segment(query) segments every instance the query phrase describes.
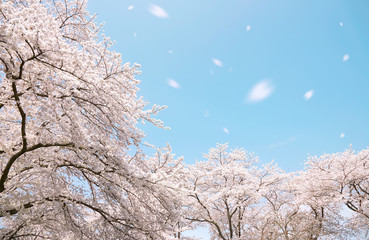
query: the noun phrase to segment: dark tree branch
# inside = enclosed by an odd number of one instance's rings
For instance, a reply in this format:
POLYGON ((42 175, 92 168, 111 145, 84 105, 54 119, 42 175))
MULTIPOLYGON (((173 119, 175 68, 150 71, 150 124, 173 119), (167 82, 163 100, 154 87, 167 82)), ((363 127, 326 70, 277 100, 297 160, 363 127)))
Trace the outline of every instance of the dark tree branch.
POLYGON ((40 143, 27 148, 23 148, 11 157, 5 167, 1 176, 0 181, 0 193, 4 191, 5 189, 5 183, 8 178, 9 171, 16 160, 25 153, 33 151, 40 148, 47 147, 66 147, 70 146, 71 147, 75 145, 72 143, 58 143, 44 144, 40 143))
MULTIPOLYGON (((15 101, 16 99, 16 104, 22 118, 21 125, 22 144, 22 150, 26 150, 27 148, 26 130, 26 115, 21 105, 20 100, 17 89, 15 81, 12 82, 12 87, 14 95, 15 101)), ((21 76, 21 71, 20 74, 21 76)))
MULTIPOLYGON (((13 209, 6 210, 2 213, 1 211, 0 213, 0 217, 5 217, 3 216, 9 215, 11 216, 16 214, 21 210, 19 209, 15 208, 13 209)), ((22 208, 25 209, 26 209, 30 208, 34 206, 34 203, 32 202, 24 204, 23 204, 22 208)))

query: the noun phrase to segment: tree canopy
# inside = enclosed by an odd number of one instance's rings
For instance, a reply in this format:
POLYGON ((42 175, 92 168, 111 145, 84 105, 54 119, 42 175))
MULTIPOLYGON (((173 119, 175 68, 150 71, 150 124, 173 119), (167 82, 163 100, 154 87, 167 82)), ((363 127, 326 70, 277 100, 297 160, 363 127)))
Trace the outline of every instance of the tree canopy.
POLYGON ((0 193, 0 212, 1 222, 0 235, 5 239, 27 238, 71 239, 84 238, 107 239, 128 239, 163 238, 174 216, 172 211, 176 202, 169 200, 174 193, 163 187, 171 172, 181 165, 175 162, 170 168, 168 163, 173 163, 170 154, 147 159, 140 149, 140 141, 144 134, 136 125, 140 121, 150 122, 160 127, 163 123, 150 117, 162 108, 154 105, 152 109, 145 109, 146 102, 137 96, 137 81, 134 77, 138 72, 139 65, 122 64, 121 55, 108 49, 113 44, 108 38, 101 35, 93 17, 86 10, 86 1, 44 1, 1 1, 0 6, 0 67, 2 72, 0 94, 0 158, 1 162, 0 193), (164 156, 166 165, 161 164, 164 156))

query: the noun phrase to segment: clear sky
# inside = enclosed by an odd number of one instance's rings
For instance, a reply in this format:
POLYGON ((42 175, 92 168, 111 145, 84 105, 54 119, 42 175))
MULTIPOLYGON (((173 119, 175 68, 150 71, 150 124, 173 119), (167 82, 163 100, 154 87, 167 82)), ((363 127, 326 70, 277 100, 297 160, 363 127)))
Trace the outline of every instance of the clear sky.
POLYGON ((123 61, 142 64, 142 74, 136 77, 141 80, 140 93, 151 104, 168 105, 167 109, 157 116, 172 130, 157 129, 146 125, 142 127, 148 135, 145 140, 157 146, 165 146, 168 141, 177 155, 183 155, 186 163, 192 163, 217 143, 229 142, 230 147, 242 147, 259 156, 262 163, 274 160, 286 171, 302 170, 309 154, 316 155, 343 151, 352 144, 353 149, 359 150, 369 146, 369 0, 278 0, 181 0, 164 1, 160 0, 89 0, 89 12, 97 14, 97 22, 105 22, 104 32, 117 42, 113 49, 123 54, 123 61))

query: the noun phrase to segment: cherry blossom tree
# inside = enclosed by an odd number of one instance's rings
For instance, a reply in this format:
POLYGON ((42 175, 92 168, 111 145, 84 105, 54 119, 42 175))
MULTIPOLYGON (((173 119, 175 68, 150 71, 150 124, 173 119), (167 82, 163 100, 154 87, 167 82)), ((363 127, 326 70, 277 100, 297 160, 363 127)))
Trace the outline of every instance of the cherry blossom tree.
POLYGON ((341 211, 344 211, 350 228, 351 228, 351 234, 355 233, 368 236, 369 216, 369 150, 363 150, 357 153, 350 149, 345 151, 345 152, 333 154, 326 154, 319 157, 311 157, 307 163, 306 174, 308 178, 313 179, 315 184, 314 191, 314 195, 324 202, 329 203, 335 202, 341 206, 347 206, 341 211))
POLYGON ((218 144, 216 148, 210 149, 209 153, 204 155, 206 161, 202 162, 198 162, 193 166, 188 167, 189 184, 188 189, 189 200, 188 204, 187 219, 195 223, 204 224, 210 228, 213 239, 260 239, 260 214, 258 206, 262 197, 262 189, 278 180, 275 174, 277 171, 276 166, 270 164, 260 169, 256 168, 255 164, 257 159, 254 155, 249 153, 242 149, 235 149, 227 152, 228 144, 218 144))
POLYGON ((281 181, 266 189, 262 196, 268 201, 261 201, 260 209, 263 209, 264 217, 258 222, 270 232, 266 239, 350 239, 354 236, 357 239, 366 239, 368 236, 368 227, 369 225, 367 216, 368 186, 368 182, 369 170, 367 166, 368 162, 368 150, 363 150, 356 154, 352 150, 348 150, 342 153, 332 154, 326 154, 319 157, 310 157, 306 164, 307 166, 306 170, 287 174, 281 181))
POLYGON ((308 178, 304 171, 295 173, 286 174, 278 183, 268 187, 262 197, 267 201, 262 201, 260 207, 264 215, 263 220, 269 232, 268 239, 324 239, 347 239, 347 233, 344 219, 340 214, 340 205, 332 201, 324 202, 322 198, 315 194, 318 187, 313 179, 308 178))
POLYGON ((113 43, 99 32, 101 26, 94 24, 94 18, 86 10, 86 0, 1 0, 0 5, 0 232, 2 239, 156 239, 166 239, 173 234, 173 227, 177 221, 178 197, 177 186, 172 186, 183 167, 180 159, 174 159, 169 147, 160 151, 153 157, 148 157, 143 153, 141 140, 144 134, 136 125, 140 122, 149 122, 163 128, 162 122, 151 117, 163 108, 155 105, 150 109, 145 109, 147 103, 137 95, 139 81, 134 78, 139 72, 139 66, 121 62, 121 55, 108 49, 113 43))

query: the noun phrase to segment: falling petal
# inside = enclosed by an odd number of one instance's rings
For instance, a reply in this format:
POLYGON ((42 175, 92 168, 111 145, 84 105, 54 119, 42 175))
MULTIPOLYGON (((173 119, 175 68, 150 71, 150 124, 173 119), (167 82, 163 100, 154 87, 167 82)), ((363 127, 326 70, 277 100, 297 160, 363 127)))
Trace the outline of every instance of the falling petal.
POLYGON ((179 83, 172 79, 168 79, 168 85, 174 88, 179 89, 180 87, 179 83))
POLYGON ((255 85, 252 89, 248 95, 247 100, 247 102, 258 102, 263 100, 270 96, 274 90, 274 89, 269 80, 264 80, 255 85))
POLYGON ((212 59, 213 63, 219 67, 222 67, 223 65, 223 63, 218 59, 212 59))
POLYGON ((347 54, 346 53, 343 57, 342 61, 343 59, 343 63, 344 62, 348 60, 349 60, 350 56, 347 54))
POLYGON ((311 90, 307 91, 304 95, 305 100, 307 100, 311 99, 314 93, 314 90, 311 90))
POLYGON ((149 12, 153 15, 160 18, 168 18, 169 16, 167 12, 162 8, 159 6, 155 5, 151 5, 149 9, 149 12))

